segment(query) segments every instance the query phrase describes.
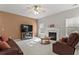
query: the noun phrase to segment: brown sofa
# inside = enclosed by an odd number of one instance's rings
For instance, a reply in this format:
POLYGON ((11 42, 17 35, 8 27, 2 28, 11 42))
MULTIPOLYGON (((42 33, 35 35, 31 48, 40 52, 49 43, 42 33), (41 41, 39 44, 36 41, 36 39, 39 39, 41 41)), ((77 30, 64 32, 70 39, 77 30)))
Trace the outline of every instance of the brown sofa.
POLYGON ((17 44, 11 39, 10 39, 6 42, 12 47, 7 49, 1 50, 0 51, 0 55, 23 55, 23 53, 17 44))
POLYGON ((79 34, 77 33, 71 33, 68 38, 62 38, 61 41, 56 42, 52 45, 53 47, 53 52, 57 53, 55 54, 66 55, 73 55, 75 51, 75 47, 76 45, 79 41, 79 34))

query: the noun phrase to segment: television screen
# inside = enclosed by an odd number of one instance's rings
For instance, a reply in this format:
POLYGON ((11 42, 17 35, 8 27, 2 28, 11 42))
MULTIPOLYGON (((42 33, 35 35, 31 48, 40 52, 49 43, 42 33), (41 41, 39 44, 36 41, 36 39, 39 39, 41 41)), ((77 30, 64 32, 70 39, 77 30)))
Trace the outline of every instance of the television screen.
POLYGON ((32 25, 29 25, 28 27, 28 31, 32 31, 32 25))
POLYGON ((32 31, 32 25, 29 25, 21 24, 21 32, 27 32, 32 31))

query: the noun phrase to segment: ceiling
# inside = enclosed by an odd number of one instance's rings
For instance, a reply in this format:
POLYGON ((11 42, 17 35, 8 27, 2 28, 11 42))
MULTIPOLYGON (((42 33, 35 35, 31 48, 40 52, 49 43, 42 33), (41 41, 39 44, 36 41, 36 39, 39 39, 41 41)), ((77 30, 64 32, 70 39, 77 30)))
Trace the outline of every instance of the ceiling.
POLYGON ((33 18, 38 19, 51 15, 64 11, 78 7, 79 7, 79 5, 67 4, 41 4, 41 6, 45 11, 46 12, 42 12, 38 15, 36 15, 29 11, 28 7, 32 7, 34 5, 32 4, 0 4, 0 11, 8 12, 11 13, 24 16, 33 18))

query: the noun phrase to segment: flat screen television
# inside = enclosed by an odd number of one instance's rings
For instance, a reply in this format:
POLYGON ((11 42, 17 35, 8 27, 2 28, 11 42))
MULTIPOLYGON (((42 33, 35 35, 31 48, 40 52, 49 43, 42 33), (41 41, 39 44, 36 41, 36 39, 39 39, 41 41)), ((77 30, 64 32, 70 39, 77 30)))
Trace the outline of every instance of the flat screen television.
POLYGON ((21 24, 21 32, 31 32, 32 30, 32 25, 21 24))

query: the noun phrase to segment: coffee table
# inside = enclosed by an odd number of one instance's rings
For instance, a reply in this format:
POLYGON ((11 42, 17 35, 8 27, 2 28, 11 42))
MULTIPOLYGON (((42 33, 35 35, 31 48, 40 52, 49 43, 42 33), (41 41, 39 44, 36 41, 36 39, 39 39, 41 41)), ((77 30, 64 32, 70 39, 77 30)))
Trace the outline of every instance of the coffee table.
POLYGON ((41 38, 41 44, 50 44, 50 38, 41 38))

